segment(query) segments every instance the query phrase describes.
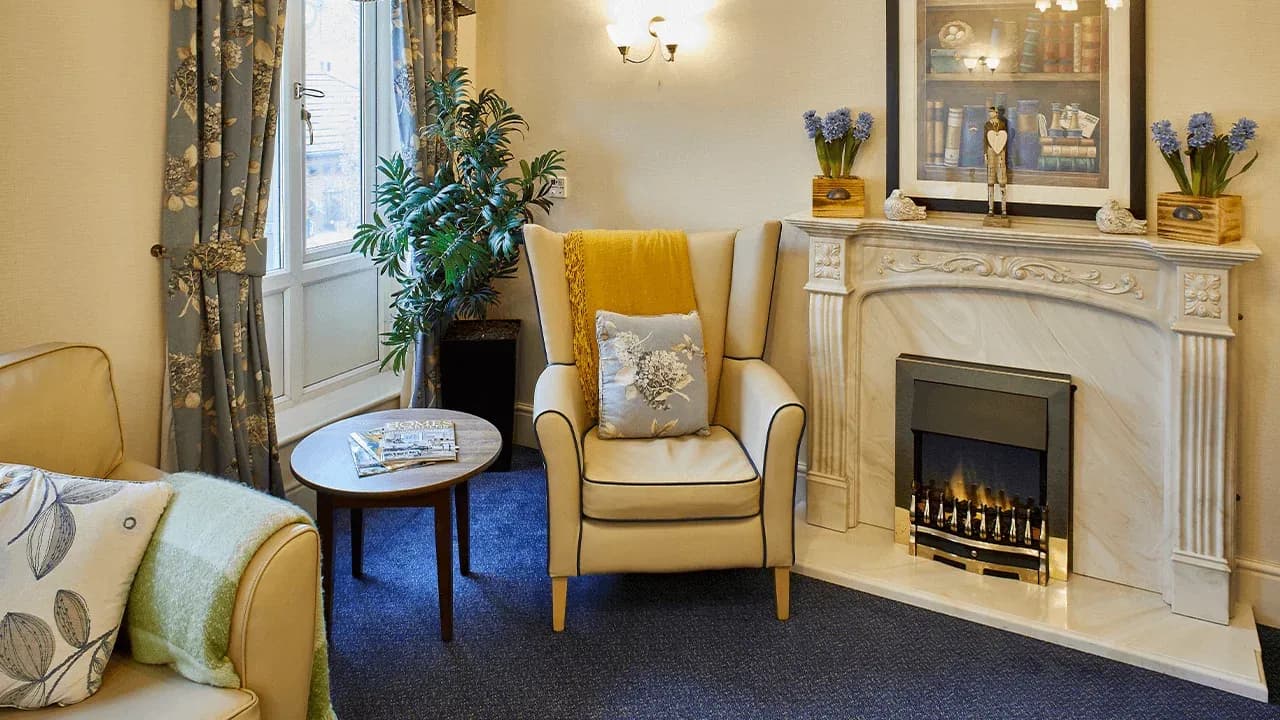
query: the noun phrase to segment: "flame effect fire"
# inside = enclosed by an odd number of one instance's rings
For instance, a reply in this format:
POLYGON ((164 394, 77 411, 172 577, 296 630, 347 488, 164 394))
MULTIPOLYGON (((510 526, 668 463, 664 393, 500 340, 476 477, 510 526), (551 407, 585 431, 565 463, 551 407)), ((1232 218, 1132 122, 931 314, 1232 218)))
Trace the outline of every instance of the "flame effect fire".
POLYGON ((971 473, 967 472, 962 460, 955 468, 946 484, 946 495, 953 500, 966 500, 979 506, 996 507, 1000 509, 1010 509, 1014 507, 1014 501, 1003 491, 991 492, 988 487, 975 481, 971 473))

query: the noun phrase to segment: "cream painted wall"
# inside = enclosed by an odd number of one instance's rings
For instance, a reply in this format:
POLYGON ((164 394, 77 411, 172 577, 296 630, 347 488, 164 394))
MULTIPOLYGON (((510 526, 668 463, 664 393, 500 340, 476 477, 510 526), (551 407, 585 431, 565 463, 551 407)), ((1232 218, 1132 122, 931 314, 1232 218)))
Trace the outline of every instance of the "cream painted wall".
MULTIPOLYGON (((128 455, 152 463, 158 462, 164 350, 160 268, 147 250, 159 240, 166 95, 169 4, 162 2, 78 2, 74 12, 64 4, 0 2, 0 144, 0 352, 54 340, 85 341, 102 345, 111 356, 120 399, 128 455)), ((459 54, 462 65, 473 66, 476 49, 475 16, 459 20, 459 54)))
POLYGON ((85 341, 102 345, 112 357, 124 421, 126 450, 134 458, 154 462, 158 459, 159 414, 163 366, 160 270, 147 250, 159 240, 161 177, 163 162, 169 3, 152 2, 74 3, 0 2, 0 171, 0 352, 52 340, 85 341))
MULTIPOLYGON (((677 226, 703 228, 747 225, 807 208, 809 180, 815 164, 799 123, 802 110, 847 105, 885 117, 883 2, 836 0, 715 0, 706 16, 708 36, 704 47, 681 49, 678 62, 623 66, 605 34, 607 0, 480 0, 478 61, 481 82, 499 89, 532 124, 526 148, 531 152, 555 146, 567 150, 571 194, 547 223, 559 229, 589 226, 677 226)), ((1261 578, 1248 594, 1268 593, 1272 622, 1280 622, 1280 509, 1280 485, 1271 474, 1280 463, 1280 379, 1273 370, 1280 347, 1280 309, 1274 299, 1280 289, 1280 151, 1280 84, 1274 77, 1280 62, 1280 3, 1219 0, 1208 13, 1198 0, 1151 0, 1149 12, 1149 116, 1184 123, 1190 112, 1208 108, 1227 123, 1245 113, 1261 123, 1263 159, 1234 189, 1246 196, 1247 233, 1268 255, 1243 272, 1242 364, 1245 388, 1242 412, 1239 553, 1261 578)), ((795 232, 786 231, 768 357, 803 395, 806 390, 805 244, 795 232)), ((527 402, 544 361, 529 283, 523 278, 506 285, 506 315, 524 319, 520 397, 527 402)), ((868 179, 869 204, 878 207, 884 195, 884 134, 880 127, 856 166, 868 179)), ((1175 187, 1157 153, 1149 151, 1151 193, 1175 187)))

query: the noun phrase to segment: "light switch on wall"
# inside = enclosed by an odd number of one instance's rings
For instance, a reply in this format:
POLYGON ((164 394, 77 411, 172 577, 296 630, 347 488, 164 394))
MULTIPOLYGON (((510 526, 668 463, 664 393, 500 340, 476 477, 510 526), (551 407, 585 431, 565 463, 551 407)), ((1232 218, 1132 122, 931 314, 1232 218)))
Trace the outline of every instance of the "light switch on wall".
POLYGON ((569 195, 569 182, 567 176, 558 176, 553 179, 548 195, 554 198, 567 198, 569 195))

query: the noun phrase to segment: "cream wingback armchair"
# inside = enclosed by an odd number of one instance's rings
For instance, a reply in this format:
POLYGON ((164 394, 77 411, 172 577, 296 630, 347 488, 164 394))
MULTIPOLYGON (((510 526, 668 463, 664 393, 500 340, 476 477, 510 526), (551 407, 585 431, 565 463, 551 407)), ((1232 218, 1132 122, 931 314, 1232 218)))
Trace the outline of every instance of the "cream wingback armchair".
POLYGON ((553 630, 563 630, 569 577, 585 574, 636 572, 670 572, 757 567, 774 569, 777 616, 784 621, 789 616, 789 573, 793 560, 793 510, 798 448, 806 420, 805 409, 780 375, 763 360, 781 224, 772 222, 755 231, 690 233, 689 248, 697 307, 702 321, 709 385, 712 433, 706 437, 600 440, 588 413, 574 362, 563 235, 531 224, 524 231, 548 362, 536 385, 533 424, 544 456, 548 480, 548 567, 552 582, 553 630))

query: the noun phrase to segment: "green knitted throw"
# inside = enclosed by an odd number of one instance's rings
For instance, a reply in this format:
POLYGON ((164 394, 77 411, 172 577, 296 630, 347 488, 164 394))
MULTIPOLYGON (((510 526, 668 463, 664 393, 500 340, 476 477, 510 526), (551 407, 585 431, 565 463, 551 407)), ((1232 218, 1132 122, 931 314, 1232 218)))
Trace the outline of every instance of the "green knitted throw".
MULTIPOLYGON (((231 622, 238 582, 257 549, 277 531, 293 523, 314 524, 304 511, 290 503, 222 479, 195 473, 178 473, 167 478, 174 488, 174 496, 153 536, 133 584, 127 607, 127 627, 134 659, 145 664, 166 664, 191 681, 221 687, 242 687, 228 654, 231 622)), ((336 720, 330 700, 327 646, 323 613, 317 612, 308 720, 336 720)), ((319 582, 314 592, 314 608, 321 607, 319 582)))

